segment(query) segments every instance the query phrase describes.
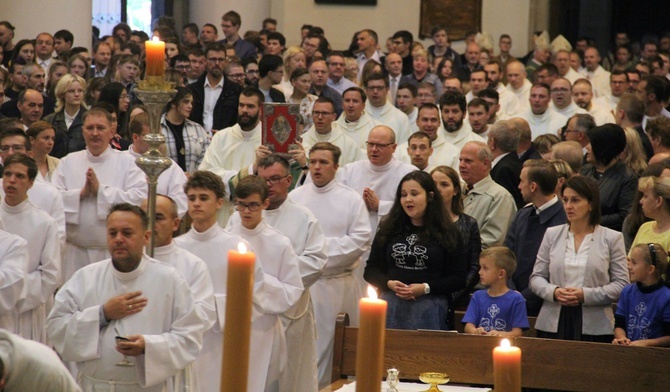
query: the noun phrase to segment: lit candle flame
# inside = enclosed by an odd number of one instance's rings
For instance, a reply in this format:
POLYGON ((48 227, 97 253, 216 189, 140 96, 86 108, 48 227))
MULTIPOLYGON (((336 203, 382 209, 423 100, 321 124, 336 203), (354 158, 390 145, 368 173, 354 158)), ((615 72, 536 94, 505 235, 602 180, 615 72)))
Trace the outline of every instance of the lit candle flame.
POLYGON ((247 247, 245 243, 241 242, 239 243, 238 244, 238 249, 239 253, 243 254, 247 253, 247 247))
POLYGON ((505 338, 504 340, 503 338, 500 344, 500 347, 505 348, 509 348, 511 345, 509 340, 505 338))
POLYGON ((368 285, 368 290, 367 288, 368 296, 371 299, 376 299, 378 298, 376 290, 370 285, 368 285))
POLYGON ((152 38, 152 42, 160 42, 160 40, 157 36, 153 36, 152 38))

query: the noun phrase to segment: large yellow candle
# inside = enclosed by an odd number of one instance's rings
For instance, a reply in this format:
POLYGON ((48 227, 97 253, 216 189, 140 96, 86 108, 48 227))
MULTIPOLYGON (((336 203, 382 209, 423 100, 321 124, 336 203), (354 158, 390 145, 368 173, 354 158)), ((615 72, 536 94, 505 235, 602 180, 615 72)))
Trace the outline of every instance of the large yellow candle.
POLYGON ((222 366, 220 392, 241 391, 246 391, 249 365, 249 352, 251 328, 252 300, 254 276, 255 253, 247 251, 245 243, 239 243, 238 251, 230 250, 228 254, 227 290, 224 333, 222 366))
POLYGON ((359 326, 357 339, 356 360, 356 392, 365 392, 380 391, 383 372, 383 366, 387 302, 377 298, 375 290, 369 285, 368 290, 368 298, 362 298, 359 303, 359 326))
POLYGON ((520 348, 511 346, 508 339, 503 339, 499 347, 494 348, 493 352, 494 388, 494 392, 521 392, 521 352, 520 348))
POLYGON ((165 43, 154 36, 153 39, 145 42, 146 62, 146 75, 147 77, 151 76, 164 78, 165 70, 165 43))

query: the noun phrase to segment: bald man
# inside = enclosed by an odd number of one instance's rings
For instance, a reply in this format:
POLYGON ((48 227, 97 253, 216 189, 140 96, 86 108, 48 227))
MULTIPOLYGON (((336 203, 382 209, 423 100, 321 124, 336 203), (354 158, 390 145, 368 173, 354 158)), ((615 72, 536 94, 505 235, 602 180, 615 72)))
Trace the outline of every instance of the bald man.
POLYGON ((515 61, 508 64, 506 68, 506 75, 508 82, 507 89, 516 95, 518 101, 522 104, 529 101, 530 91, 532 84, 527 78, 526 68, 520 61, 515 61))

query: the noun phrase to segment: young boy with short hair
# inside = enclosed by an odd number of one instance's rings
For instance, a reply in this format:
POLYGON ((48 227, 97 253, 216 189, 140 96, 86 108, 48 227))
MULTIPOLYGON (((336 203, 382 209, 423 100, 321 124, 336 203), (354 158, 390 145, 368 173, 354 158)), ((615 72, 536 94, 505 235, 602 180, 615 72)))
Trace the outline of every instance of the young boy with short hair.
POLYGON ((487 248, 480 253, 480 269, 479 274, 481 283, 489 289, 476 291, 469 304, 463 320, 466 333, 506 337, 512 337, 521 336, 524 329, 528 330, 529 326, 524 297, 517 291, 510 290, 507 286, 507 280, 514 272, 516 268, 516 259, 514 253, 507 247, 498 246, 487 248))

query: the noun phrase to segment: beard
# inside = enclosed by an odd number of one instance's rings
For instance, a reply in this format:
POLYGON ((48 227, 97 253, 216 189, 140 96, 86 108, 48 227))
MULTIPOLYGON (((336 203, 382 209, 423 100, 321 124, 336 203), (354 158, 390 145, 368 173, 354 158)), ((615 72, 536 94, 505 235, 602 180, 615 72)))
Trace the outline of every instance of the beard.
POLYGON ((242 115, 238 116, 238 123, 242 129, 247 129, 252 127, 255 125, 259 118, 260 112, 253 116, 249 115, 242 115))
POLYGON ((452 133, 457 131, 461 128, 463 124, 464 118, 462 118, 454 125, 450 125, 445 121, 443 119, 443 124, 446 131, 452 133))

